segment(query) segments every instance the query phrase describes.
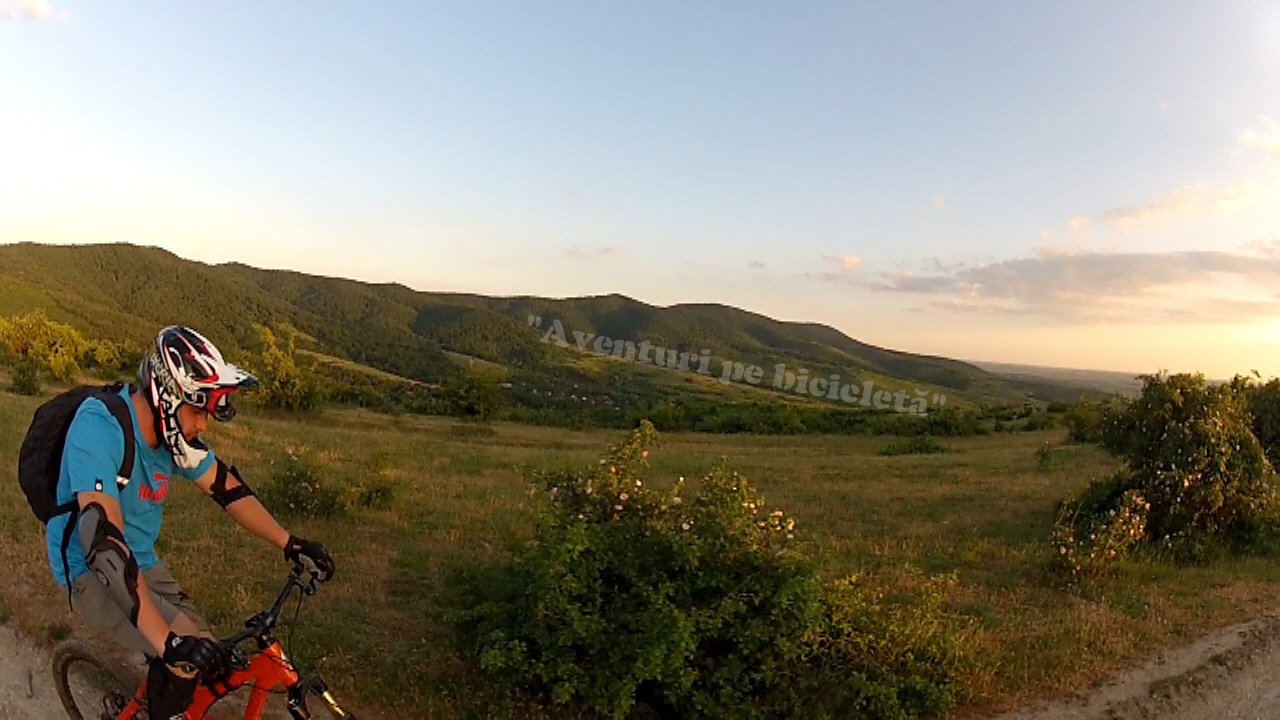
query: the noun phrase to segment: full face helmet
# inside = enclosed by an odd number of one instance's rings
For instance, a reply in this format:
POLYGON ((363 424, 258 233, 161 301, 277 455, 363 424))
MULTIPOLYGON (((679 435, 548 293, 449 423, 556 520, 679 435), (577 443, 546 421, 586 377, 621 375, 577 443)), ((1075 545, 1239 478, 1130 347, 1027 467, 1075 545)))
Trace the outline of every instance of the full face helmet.
POLYGON ((197 469, 208 453, 208 447, 197 438, 189 442, 183 433, 178 414, 179 408, 184 402, 206 412, 216 420, 223 422, 231 420, 237 413, 230 400, 237 391, 257 388, 258 380, 250 374, 225 361, 215 346, 205 338, 189 328, 171 325, 160 331, 153 348, 144 357, 139 369, 140 386, 153 414, 157 436, 170 452, 177 466, 186 469, 197 469))

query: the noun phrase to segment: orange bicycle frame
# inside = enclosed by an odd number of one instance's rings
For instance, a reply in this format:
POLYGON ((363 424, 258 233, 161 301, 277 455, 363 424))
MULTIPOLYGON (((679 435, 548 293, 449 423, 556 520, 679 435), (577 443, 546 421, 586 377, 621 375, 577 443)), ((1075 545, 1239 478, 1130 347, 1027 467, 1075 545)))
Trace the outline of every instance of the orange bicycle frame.
MULTIPOLYGON (((277 641, 262 651, 250 656, 248 669, 232 672, 225 683, 217 683, 211 688, 202 683, 197 686, 192 704, 184 715, 189 720, 201 720, 214 703, 237 689, 246 686, 252 687, 244 716, 246 720, 261 720, 271 691, 294 687, 300 682, 300 676, 285 656, 277 641)), ((135 697, 119 716, 118 720, 134 720, 143 708, 146 692, 145 682, 135 697)))

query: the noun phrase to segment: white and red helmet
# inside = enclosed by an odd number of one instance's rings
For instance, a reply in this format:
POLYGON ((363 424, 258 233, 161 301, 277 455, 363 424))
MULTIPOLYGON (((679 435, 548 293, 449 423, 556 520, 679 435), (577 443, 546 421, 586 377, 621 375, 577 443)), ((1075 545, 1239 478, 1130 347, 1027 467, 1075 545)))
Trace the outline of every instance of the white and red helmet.
POLYGON ((198 438, 189 443, 184 436, 178 418, 178 409, 184 402, 207 411, 216 421, 230 421, 237 413, 230 400, 237 391, 257 388, 258 382, 254 376, 225 361, 215 346, 201 335, 186 327, 170 326, 159 332, 153 349, 144 356, 139 371, 140 385, 153 412, 157 434, 172 454, 177 466, 188 469, 197 468, 207 455, 208 449, 198 438))

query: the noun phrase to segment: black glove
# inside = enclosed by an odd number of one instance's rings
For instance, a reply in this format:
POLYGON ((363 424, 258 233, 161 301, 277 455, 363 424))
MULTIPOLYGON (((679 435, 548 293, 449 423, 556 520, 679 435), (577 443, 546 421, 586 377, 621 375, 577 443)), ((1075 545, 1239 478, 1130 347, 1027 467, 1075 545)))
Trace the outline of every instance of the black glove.
POLYGON ((335 565, 333 559, 324 547, 319 543, 303 539, 290 535, 284 550, 284 556, 286 560, 303 566, 308 569, 318 573, 318 579, 322 582, 329 580, 335 572, 335 565))
POLYGON ((203 677, 210 678, 216 677, 222 673, 224 666, 222 650, 215 641, 208 638, 196 636, 179 636, 171 631, 166 638, 161 659, 165 664, 186 673, 195 673, 203 677))

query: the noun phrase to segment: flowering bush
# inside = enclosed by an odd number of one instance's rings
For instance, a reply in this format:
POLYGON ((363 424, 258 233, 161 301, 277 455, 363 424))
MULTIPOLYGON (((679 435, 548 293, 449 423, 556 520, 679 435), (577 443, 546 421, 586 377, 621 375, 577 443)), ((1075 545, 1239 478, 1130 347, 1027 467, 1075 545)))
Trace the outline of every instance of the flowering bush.
POLYGON ((1201 375, 1145 375, 1142 395, 1109 420, 1104 430, 1109 446, 1127 461, 1127 470, 1106 483, 1091 487, 1082 500, 1065 502, 1052 538, 1059 558, 1070 556, 1064 565, 1074 572, 1106 561, 1106 557, 1091 557, 1084 549, 1118 557, 1136 544, 1130 541, 1135 528, 1141 526, 1143 543, 1183 561, 1201 560, 1219 548, 1237 546, 1252 540, 1264 529, 1275 524, 1277 504, 1275 474, 1254 432, 1242 382, 1208 386, 1201 375))
POLYGON ((273 470, 266 482, 255 489, 262 503, 276 513, 293 517, 326 518, 344 515, 348 509, 340 490, 332 484, 324 482, 309 462, 299 457, 296 451, 289 449, 285 458, 273 463, 273 470))
POLYGON ((795 543, 796 522, 784 512, 770 508, 743 477, 718 464, 691 489, 681 480, 668 489, 652 488, 643 477, 648 448, 657 438, 648 422, 587 471, 538 473, 533 479, 540 506, 534 542, 491 585, 474 587, 475 597, 455 617, 488 672, 515 685, 542 692, 554 702, 582 706, 602 715, 624 717, 641 709, 666 717, 850 716, 899 719, 941 711, 954 701, 955 678, 965 653, 940 601, 904 610, 856 583, 825 584, 795 543))
POLYGON ((1273 466, 1280 465, 1280 379, 1273 378, 1262 384, 1251 383, 1241 378, 1236 378, 1236 386, 1242 386, 1252 420, 1252 427, 1254 434, 1262 445, 1273 466))
POLYGON ((1078 497, 1069 499, 1060 505, 1051 540, 1055 553, 1052 566, 1072 582, 1109 573, 1116 562, 1125 557, 1145 539, 1146 519, 1151 506, 1137 490, 1126 489, 1128 479, 1122 474, 1108 480, 1095 482, 1078 497))

